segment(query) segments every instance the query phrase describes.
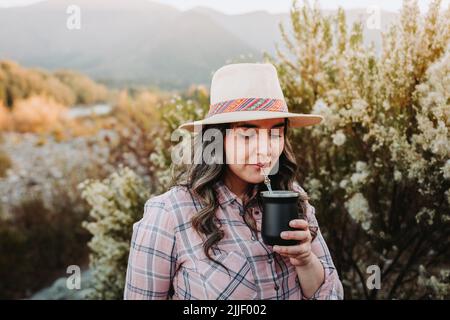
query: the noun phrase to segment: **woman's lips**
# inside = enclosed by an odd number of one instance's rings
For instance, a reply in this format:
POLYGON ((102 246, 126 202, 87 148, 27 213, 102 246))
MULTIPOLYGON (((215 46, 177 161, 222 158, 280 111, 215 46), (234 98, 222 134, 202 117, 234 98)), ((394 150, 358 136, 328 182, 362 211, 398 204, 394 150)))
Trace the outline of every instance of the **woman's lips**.
POLYGON ((251 166, 257 169, 261 169, 266 168, 270 165, 269 164, 265 164, 259 163, 257 164, 251 164, 251 166))
POLYGON ((256 164, 258 166, 262 168, 266 168, 269 167, 270 164, 268 163, 260 163, 260 162, 256 164))

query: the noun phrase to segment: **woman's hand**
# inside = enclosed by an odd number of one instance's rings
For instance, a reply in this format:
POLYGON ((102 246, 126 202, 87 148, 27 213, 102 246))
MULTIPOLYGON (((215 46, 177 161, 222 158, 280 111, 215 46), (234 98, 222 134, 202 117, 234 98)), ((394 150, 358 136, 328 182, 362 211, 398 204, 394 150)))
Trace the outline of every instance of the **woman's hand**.
POLYGON ((307 298, 312 297, 319 287, 324 283, 325 275, 323 266, 317 256, 312 252, 311 248, 312 236, 310 232, 308 222, 302 219, 296 219, 289 222, 290 227, 297 229, 293 231, 284 231, 280 234, 282 239, 299 241, 298 245, 286 246, 273 245, 273 250, 279 254, 290 258, 290 262, 295 266, 298 277, 303 294, 307 298))
POLYGON ((280 235, 282 239, 291 240, 297 240, 300 242, 296 245, 288 246, 279 246, 277 245, 273 246, 273 250, 279 254, 283 256, 289 257, 292 264, 297 267, 302 267, 310 265, 313 260, 313 254, 311 250, 311 246, 312 236, 310 232, 308 222, 302 219, 296 219, 290 221, 289 226, 299 230, 292 231, 283 231, 280 235))

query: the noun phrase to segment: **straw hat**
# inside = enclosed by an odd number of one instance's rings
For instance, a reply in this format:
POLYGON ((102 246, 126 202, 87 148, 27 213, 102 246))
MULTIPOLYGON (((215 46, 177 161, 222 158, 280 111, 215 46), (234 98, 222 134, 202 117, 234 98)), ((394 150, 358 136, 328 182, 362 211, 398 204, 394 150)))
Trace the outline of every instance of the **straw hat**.
POLYGON ((276 69, 272 64, 266 63, 240 63, 226 65, 217 70, 214 74, 212 79, 210 93, 210 108, 206 117, 202 120, 185 123, 178 127, 189 131, 200 130, 202 125, 225 123, 256 120, 280 118, 290 118, 290 127, 301 127, 319 124, 323 119, 322 115, 293 113, 289 112, 280 86, 276 69))

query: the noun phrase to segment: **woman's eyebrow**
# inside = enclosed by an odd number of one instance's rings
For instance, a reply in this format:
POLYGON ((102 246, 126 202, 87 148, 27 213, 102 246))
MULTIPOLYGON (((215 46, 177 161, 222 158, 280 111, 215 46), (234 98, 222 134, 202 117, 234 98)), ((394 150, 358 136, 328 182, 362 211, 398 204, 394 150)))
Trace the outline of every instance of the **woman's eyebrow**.
MULTIPOLYGON (((243 123, 245 124, 240 124, 236 125, 236 127, 251 128, 261 128, 257 125, 251 124, 247 124, 243 123)), ((271 128, 283 127, 286 124, 283 122, 279 122, 281 123, 278 123, 272 126, 271 128)))
POLYGON ((273 128, 277 127, 281 127, 285 126, 285 122, 282 122, 278 123, 271 127, 273 128))

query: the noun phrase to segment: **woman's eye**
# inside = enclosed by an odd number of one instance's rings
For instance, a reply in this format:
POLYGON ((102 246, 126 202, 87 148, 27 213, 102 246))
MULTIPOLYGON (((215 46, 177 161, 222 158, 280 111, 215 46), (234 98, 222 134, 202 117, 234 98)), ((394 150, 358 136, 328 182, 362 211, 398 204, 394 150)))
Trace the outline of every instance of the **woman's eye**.
POLYGON ((273 138, 277 138, 280 137, 280 134, 276 133, 271 133, 271 137, 273 138))
POLYGON ((277 139, 278 139, 282 137, 282 134, 278 132, 272 132, 270 136, 272 137, 270 138, 277 139))
POLYGON ((241 132, 240 131, 239 136, 245 139, 251 138, 251 137, 255 136, 255 133, 253 132, 241 132))

